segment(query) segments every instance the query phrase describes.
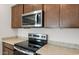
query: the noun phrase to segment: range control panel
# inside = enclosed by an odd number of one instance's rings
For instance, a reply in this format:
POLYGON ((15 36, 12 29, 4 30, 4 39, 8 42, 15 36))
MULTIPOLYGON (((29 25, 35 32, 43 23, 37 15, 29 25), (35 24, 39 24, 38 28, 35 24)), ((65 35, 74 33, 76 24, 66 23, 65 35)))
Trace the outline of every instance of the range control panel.
POLYGON ((28 36, 30 38, 34 38, 38 39, 47 40, 48 39, 48 35, 44 34, 39 34, 29 33, 28 36))

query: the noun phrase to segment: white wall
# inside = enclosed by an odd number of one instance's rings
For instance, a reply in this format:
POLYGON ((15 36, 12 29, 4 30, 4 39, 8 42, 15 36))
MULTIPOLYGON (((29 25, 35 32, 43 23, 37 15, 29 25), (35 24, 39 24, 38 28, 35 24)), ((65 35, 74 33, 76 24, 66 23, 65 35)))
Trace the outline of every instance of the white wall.
POLYGON ((11 28, 11 6, 13 5, 5 4, 0 4, 0 55, 2 51, 2 42, 1 44, 2 38, 6 37, 15 36, 17 34, 17 30, 15 29, 16 30, 12 29, 11 28))
POLYGON ((38 29, 34 28, 36 29, 32 28, 34 29, 18 29, 18 36, 22 36, 27 37, 28 35, 26 34, 31 33, 37 33, 48 34, 48 40, 56 41, 61 42, 69 43, 74 44, 79 44, 79 29, 77 28, 63 28, 65 29, 54 28, 50 29, 52 28, 49 29, 45 28, 36 28, 38 29))

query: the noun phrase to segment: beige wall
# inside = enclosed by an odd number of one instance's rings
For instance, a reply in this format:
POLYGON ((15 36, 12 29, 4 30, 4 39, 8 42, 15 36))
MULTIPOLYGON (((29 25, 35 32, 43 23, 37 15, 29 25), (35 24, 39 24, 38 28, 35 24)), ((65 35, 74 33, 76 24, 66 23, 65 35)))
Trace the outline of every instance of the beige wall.
POLYGON ((79 29, 77 28, 63 28, 65 29, 54 28, 50 29, 52 28, 49 29, 45 28, 36 28, 38 29, 34 28, 36 29, 32 28, 34 29, 30 28, 32 29, 19 29, 18 31, 18 35, 21 36, 27 37, 27 34, 30 33, 37 33, 48 34, 48 40, 56 41, 61 42, 69 43, 74 44, 79 44, 79 29))
POLYGON ((15 36, 17 34, 17 30, 15 29, 16 30, 12 29, 11 28, 11 5, 6 4, 8 5, 4 4, 0 4, 0 55, 2 51, 2 45, 1 41, 2 43, 2 38, 5 37, 15 36))

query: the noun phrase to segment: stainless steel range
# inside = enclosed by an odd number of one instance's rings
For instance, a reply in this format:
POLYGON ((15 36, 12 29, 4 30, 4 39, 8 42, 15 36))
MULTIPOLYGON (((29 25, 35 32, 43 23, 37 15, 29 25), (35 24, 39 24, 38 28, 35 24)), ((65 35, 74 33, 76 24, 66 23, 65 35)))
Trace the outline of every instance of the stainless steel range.
POLYGON ((48 36, 44 34, 39 34, 29 33, 28 36, 28 41, 24 41, 19 43, 16 43, 14 46, 15 51, 14 52, 15 55, 32 55, 36 54, 36 51, 42 47, 46 44, 47 44, 48 38, 48 36))

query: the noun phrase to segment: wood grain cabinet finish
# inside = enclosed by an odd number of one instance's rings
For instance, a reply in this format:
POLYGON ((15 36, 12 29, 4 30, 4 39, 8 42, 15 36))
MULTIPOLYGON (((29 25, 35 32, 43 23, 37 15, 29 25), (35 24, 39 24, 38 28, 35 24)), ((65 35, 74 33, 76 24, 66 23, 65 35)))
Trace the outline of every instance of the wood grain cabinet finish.
POLYGON ((14 46, 10 44, 3 42, 3 55, 13 55, 14 53, 14 47, 13 49, 14 46))
POLYGON ((7 48, 3 46, 3 55, 8 55, 9 53, 7 48))
POLYGON ((24 6, 23 10, 24 8, 23 13, 27 13, 32 11, 32 5, 30 4, 24 4, 24 6))
POLYGON ((44 19, 45 27, 59 27, 59 15, 60 9, 59 11, 60 7, 59 9, 60 5, 56 4, 47 4, 45 5, 44 6, 44 19))
POLYGON ((39 10, 43 10, 43 4, 32 4, 33 9, 32 10, 34 11, 39 10))
POLYGON ((24 13, 27 13, 38 10, 42 10, 42 6, 43 8, 42 4, 24 4, 24 13))
POLYGON ((79 28, 79 4, 62 4, 60 7, 60 27, 62 27, 75 28, 75 27, 79 28))
POLYGON ((3 47, 3 55, 14 55, 14 51, 5 47, 3 47))
POLYGON ((23 14, 23 5, 21 4, 19 4, 12 7, 12 28, 20 28, 21 26, 21 14, 23 14))

